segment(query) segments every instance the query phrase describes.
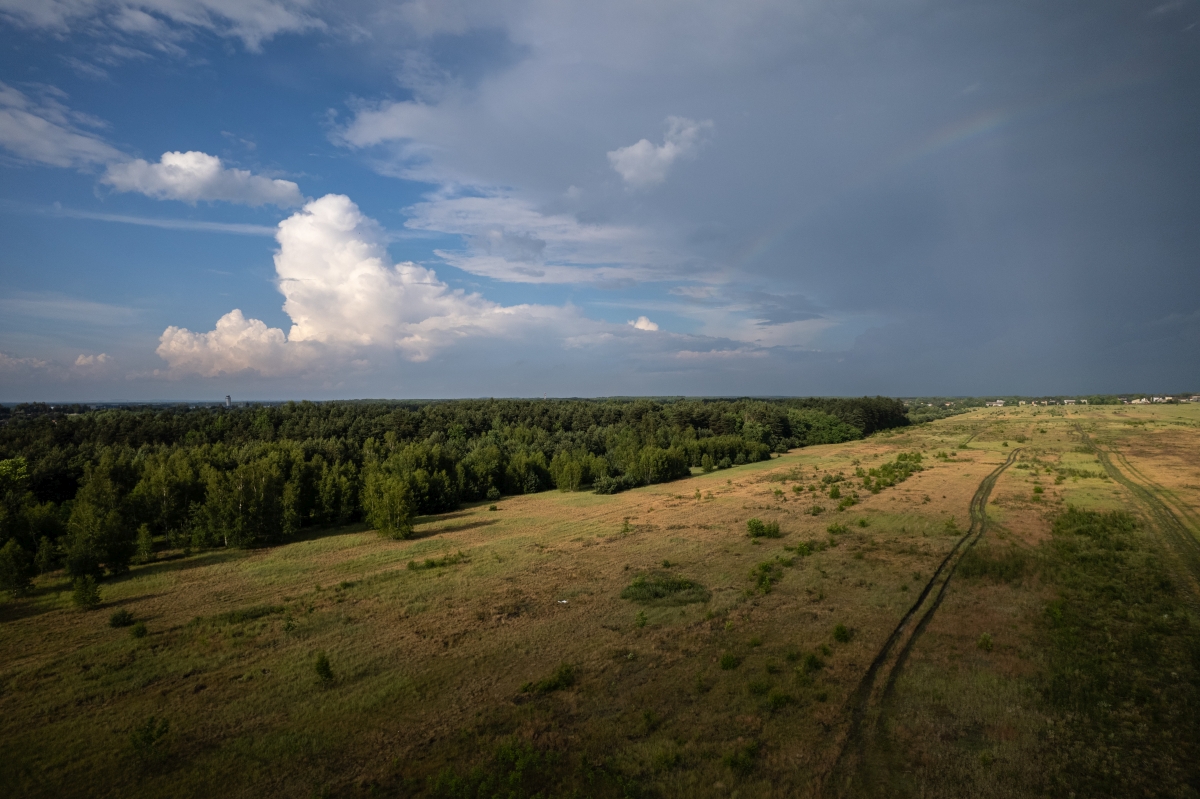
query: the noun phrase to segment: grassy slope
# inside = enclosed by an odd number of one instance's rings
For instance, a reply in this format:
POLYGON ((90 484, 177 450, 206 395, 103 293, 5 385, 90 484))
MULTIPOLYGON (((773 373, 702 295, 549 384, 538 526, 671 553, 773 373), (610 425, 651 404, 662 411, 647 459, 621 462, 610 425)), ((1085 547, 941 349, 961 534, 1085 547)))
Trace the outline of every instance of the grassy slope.
MULTIPOLYGON (((512 498, 421 521, 415 540, 389 543, 362 529, 334 531, 269 551, 205 553, 138 567, 128 577, 103 585, 104 608, 88 614, 72 610, 63 580, 44 577, 34 598, 0 605, 5 656, 0 666, 0 792, 10 795, 241 796, 413 792, 442 770, 485 761, 497 744, 512 737, 564 755, 548 769, 586 794, 621 793, 632 783, 673 796, 814 794, 837 749, 842 704, 884 638, 955 537, 945 531, 949 517, 965 527, 967 503, 979 482, 1024 437, 1026 464, 1098 469, 1071 436, 1075 421, 1113 442, 1192 507, 1200 507, 1200 474, 1178 454, 1195 445, 1200 408, 1091 408, 1061 415, 1013 409, 981 411, 852 444, 808 448, 771 461, 608 497, 556 493, 512 498), (872 466, 913 449, 925 450, 927 470, 839 514, 835 500, 818 499, 827 512, 809 516, 813 495, 793 493, 827 473, 872 466), (707 603, 640 605, 619 598, 621 590, 642 572, 694 579, 712 593, 707 603), (170 720, 170 731, 145 759, 137 756, 129 733, 152 715, 170 720), (545 678, 564 662, 576 665, 576 685, 549 693, 521 693, 523 684, 545 678), (794 559, 768 594, 755 591, 754 566, 779 556, 794 559), (129 608, 151 631, 139 640, 105 622, 115 608, 129 608), (752 516, 781 523, 782 539, 748 539, 744 523, 752 516), (315 652, 327 651, 336 679, 329 687, 316 686, 315 652), (463 552, 465 562, 411 571, 405 565, 463 552), (785 550, 803 541, 833 544, 805 558, 785 550), (972 437, 949 462, 931 457, 972 437), (241 620, 222 615, 256 607, 265 615, 241 620), (848 644, 831 637, 837 623, 854 631, 848 644), (831 537, 825 528, 836 520, 850 531, 831 537), (726 652, 740 660, 737 668, 721 669, 726 652)), ((1032 567, 1013 579, 967 578, 957 581, 897 683, 888 748, 879 755, 893 789, 941 795, 1016 795, 1036 777, 1038 744, 1044 727, 1035 680, 1043 667, 1036 619, 1053 591, 1032 567), (982 631, 994 636, 990 653, 975 647, 982 631)), ((1118 484, 1010 468, 997 486, 987 547, 1034 553, 1049 536, 1049 516, 1066 502, 1103 508, 1127 503, 1118 484)))

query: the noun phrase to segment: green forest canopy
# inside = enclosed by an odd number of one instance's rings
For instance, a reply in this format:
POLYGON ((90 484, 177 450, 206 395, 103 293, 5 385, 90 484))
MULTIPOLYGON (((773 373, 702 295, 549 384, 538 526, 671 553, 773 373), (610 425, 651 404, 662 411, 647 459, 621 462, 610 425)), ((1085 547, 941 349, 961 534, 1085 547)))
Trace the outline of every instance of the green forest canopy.
POLYGON ((307 402, 229 409, 218 407, 131 407, 94 410, 26 405, 11 410, 0 429, 0 588, 19 593, 33 571, 64 566, 73 577, 123 572, 136 556, 148 557, 158 540, 177 547, 254 546, 281 543, 303 528, 365 520, 388 536, 406 537, 413 515, 448 511, 465 502, 551 489, 613 491, 687 476, 692 468, 719 469, 762 460, 791 448, 852 440, 909 422, 903 402, 881 397, 756 400, 504 400, 307 402))

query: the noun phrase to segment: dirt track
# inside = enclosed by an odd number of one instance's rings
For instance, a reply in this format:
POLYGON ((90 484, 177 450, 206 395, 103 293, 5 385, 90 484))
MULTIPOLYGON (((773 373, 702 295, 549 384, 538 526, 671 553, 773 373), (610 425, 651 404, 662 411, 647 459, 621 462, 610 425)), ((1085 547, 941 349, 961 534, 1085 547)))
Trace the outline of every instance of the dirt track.
POLYGON ((883 701, 891 691, 912 649, 942 602, 955 571, 963 556, 980 540, 987 528, 986 506, 993 488, 1000 475, 1013 464, 1020 449, 1012 449, 1007 459, 982 480, 970 503, 970 526, 942 561, 911 607, 900 620, 871 663, 855 691, 851 694, 843 715, 849 720, 839 755, 825 780, 823 795, 845 796, 851 794, 856 773, 863 754, 875 738, 883 708, 883 701))

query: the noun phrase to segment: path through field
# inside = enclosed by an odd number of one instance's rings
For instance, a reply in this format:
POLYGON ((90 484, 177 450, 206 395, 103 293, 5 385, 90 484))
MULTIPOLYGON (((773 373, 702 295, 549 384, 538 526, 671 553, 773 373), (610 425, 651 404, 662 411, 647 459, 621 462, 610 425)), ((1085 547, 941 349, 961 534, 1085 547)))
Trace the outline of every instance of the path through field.
POLYGON ((871 663, 855 691, 851 695, 844 714, 849 722, 840 753, 825 782, 825 795, 842 796, 851 795, 857 770, 867 749, 875 740, 886 700, 910 652, 942 602, 955 571, 962 558, 983 536, 987 527, 986 506, 992 490, 1001 474, 1015 462, 1019 449, 1013 450, 1005 461, 982 480, 970 503, 970 526, 942 561, 911 607, 900 620, 871 663))
POLYGON ((1148 514, 1155 530, 1166 538, 1164 542, 1181 567, 1180 576, 1189 584, 1192 607, 1200 606, 1200 543, 1194 530, 1200 530, 1200 520, 1192 509, 1171 492, 1147 477, 1115 449, 1107 449, 1093 440, 1080 426, 1075 425, 1085 445, 1093 447, 1107 474, 1131 492, 1148 514), (1180 519, 1181 515, 1191 523, 1192 530, 1180 519))

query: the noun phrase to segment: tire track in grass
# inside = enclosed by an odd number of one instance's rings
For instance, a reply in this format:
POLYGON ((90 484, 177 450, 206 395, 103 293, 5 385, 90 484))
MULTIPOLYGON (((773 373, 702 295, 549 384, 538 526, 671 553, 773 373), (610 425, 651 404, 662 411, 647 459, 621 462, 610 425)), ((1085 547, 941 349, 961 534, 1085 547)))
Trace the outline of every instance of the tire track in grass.
MULTIPOLYGON (((1118 468, 1114 460, 1120 460, 1130 471, 1152 486, 1157 486, 1137 470, 1119 453, 1108 450, 1096 443, 1080 426, 1075 425, 1084 445, 1094 450, 1108 475, 1132 493, 1146 511, 1155 528, 1163 537, 1167 548, 1183 569, 1181 575, 1189 585, 1191 596, 1190 604, 1194 610, 1200 605, 1197 600, 1200 595, 1200 542, 1165 501, 1161 498, 1156 490, 1132 479, 1118 468)), ((1194 518, 1192 509, 1188 508, 1181 514, 1190 519, 1194 518)))
POLYGON ((891 690, 902 666, 914 644, 926 627, 942 601, 954 572, 965 553, 973 547, 986 531, 986 506, 992 490, 999 477, 1015 460, 1020 448, 1015 448, 1004 462, 982 480, 971 500, 969 528, 944 558, 911 607, 900 620, 871 663, 859 684, 848 700, 844 714, 851 718, 837 759, 825 778, 822 795, 844 796, 850 794, 857 771, 867 747, 874 740, 880 719, 883 700, 891 690))

